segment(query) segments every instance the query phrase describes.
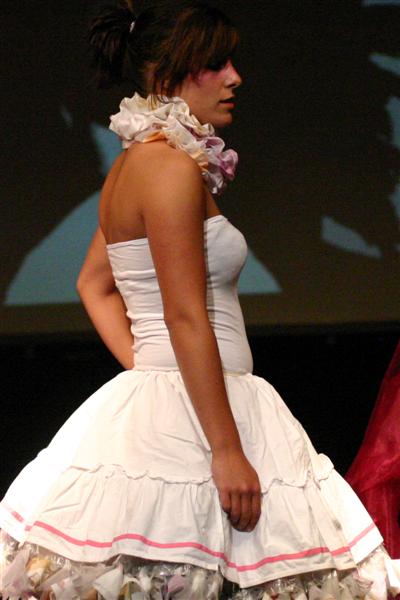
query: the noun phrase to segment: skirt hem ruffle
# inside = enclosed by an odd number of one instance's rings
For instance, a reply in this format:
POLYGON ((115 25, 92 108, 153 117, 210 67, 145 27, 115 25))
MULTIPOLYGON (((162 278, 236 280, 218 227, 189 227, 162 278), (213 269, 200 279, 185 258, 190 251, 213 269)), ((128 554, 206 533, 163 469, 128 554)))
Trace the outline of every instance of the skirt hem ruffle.
POLYGON ((182 556, 182 562, 153 561, 148 557, 134 557, 121 555, 104 563, 91 564, 72 561, 33 544, 19 544, 4 532, 1 536, 3 550, 3 562, 1 570, 0 589, 3 599, 26 597, 39 599, 46 590, 54 600, 92 600, 99 597, 108 600, 126 599, 159 600, 171 599, 228 600, 226 590, 230 589, 229 599, 238 600, 300 600, 326 598, 337 600, 350 600, 351 598, 385 600, 388 591, 396 595, 400 590, 396 581, 396 561, 391 561, 383 548, 379 548, 354 568, 341 571, 322 567, 311 572, 303 572, 238 589, 234 582, 229 586, 225 581, 225 593, 221 594, 224 572, 216 566, 212 567, 188 562, 186 556, 182 556))

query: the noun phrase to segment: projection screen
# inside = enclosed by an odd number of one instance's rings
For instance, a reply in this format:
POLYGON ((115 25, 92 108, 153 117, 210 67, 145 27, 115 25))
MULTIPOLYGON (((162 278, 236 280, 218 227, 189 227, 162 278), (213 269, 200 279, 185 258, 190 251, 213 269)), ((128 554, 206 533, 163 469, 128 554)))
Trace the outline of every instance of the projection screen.
MULTIPOLYGON (((400 166, 400 1, 305 3, 301 0, 285 3, 238 0, 234 2, 214 2, 229 13, 239 26, 242 39, 235 63, 243 78, 233 125, 221 134, 240 155, 238 178, 218 200, 221 211, 245 234, 249 248, 248 260, 240 280, 239 289, 247 323, 255 328, 397 323, 400 316, 399 270, 400 166)), ((109 115, 117 111, 121 97, 132 94, 129 85, 114 90, 97 90, 93 83, 85 31, 96 1, 17 3, 6 0, 5 55, 3 61, 9 82, 2 90, 4 150, 2 195, 3 255, 1 274, 2 299, 0 334, 86 332, 90 327, 75 290, 75 281, 97 222, 97 198, 107 171, 120 150, 120 140, 108 129, 109 115)))

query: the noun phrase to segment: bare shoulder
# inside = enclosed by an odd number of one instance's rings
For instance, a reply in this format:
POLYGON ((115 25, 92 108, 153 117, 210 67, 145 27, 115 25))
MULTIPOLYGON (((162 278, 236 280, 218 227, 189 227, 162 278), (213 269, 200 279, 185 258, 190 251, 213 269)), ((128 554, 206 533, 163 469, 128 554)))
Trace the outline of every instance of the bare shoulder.
POLYGON ((163 180, 167 177, 174 177, 174 173, 181 178, 192 179, 196 182, 202 180, 200 170, 195 161, 185 152, 174 148, 170 146, 164 141, 156 142, 136 144, 128 150, 126 161, 129 171, 135 174, 139 170, 144 178, 150 177, 155 179, 155 181, 163 180))
POLYGON ((126 158, 125 173, 138 193, 139 202, 144 212, 148 212, 153 206, 158 210, 164 205, 170 209, 178 210, 181 203, 187 206, 191 204, 204 205, 205 199, 204 183, 199 166, 186 152, 173 148, 164 142, 154 142, 150 143, 137 144, 129 151, 126 158))

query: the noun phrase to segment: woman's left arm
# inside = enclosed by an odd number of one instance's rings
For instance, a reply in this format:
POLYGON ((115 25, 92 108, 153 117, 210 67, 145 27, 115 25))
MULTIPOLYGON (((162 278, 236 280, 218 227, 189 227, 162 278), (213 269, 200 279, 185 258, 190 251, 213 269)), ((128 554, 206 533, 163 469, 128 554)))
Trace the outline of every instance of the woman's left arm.
POLYGON ((95 233, 77 281, 77 290, 88 314, 97 331, 108 348, 125 369, 131 369, 133 365, 133 337, 130 330, 130 323, 126 315, 126 308, 119 292, 115 285, 114 279, 108 258, 104 236, 99 228, 95 233))

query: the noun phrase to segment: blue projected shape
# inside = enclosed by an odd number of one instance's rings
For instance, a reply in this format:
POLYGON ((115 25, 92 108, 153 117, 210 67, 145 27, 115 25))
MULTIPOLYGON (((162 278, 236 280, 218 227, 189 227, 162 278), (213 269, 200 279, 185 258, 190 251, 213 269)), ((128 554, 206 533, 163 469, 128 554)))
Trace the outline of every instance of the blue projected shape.
MULTIPOLYGON (((75 289, 75 283, 91 239, 97 226, 97 211, 99 196, 99 192, 95 192, 89 198, 76 208, 46 237, 32 250, 27 254, 19 270, 8 288, 5 299, 5 305, 24 305, 58 303, 76 303, 80 301, 75 289)), ((91 133, 100 155, 101 163, 100 169, 102 174, 106 175, 116 157, 120 151, 120 143, 116 135, 105 128, 95 124, 91 124, 91 133)), ((69 113, 62 106, 61 111, 64 120, 69 121, 69 113)))
POLYGON ((27 254, 19 270, 7 290, 5 301, 5 305, 23 305, 76 302, 80 301, 75 289, 75 283, 87 249, 97 225, 97 208, 99 195, 97 191, 72 212, 46 237, 32 250, 27 254))
POLYGON ((61 106, 60 111, 61 115, 65 122, 68 127, 71 128, 73 125, 73 118, 72 114, 65 106, 61 106))
MULTIPOLYGON (((389 101, 387 105, 387 109, 391 117, 392 124, 393 130, 393 138, 392 142, 396 147, 400 148, 400 99, 392 97, 389 101)), ((394 207, 398 218, 400 219, 400 185, 397 185, 394 192, 390 195, 390 200, 394 207)), ((399 67, 399 75, 400 73, 400 60, 398 61, 399 67)))
MULTIPOLYGON (((75 289, 75 283, 89 244, 97 225, 97 211, 99 192, 95 193, 65 217, 55 229, 27 254, 18 271, 7 290, 4 304, 8 306, 59 303, 76 303, 80 301, 75 289)), ((250 250, 248 260, 240 278, 239 291, 243 294, 279 293, 281 289, 275 279, 250 250)), ((120 142, 115 134, 98 124, 91 124, 91 134, 100 155, 102 175, 106 175, 120 151, 120 142)), ((68 123, 71 115, 61 106, 62 116, 68 123)))
POLYGON ((367 243, 360 234, 352 229, 341 224, 336 221, 331 217, 327 216, 323 216, 321 221, 322 225, 321 236, 322 240, 331 245, 346 251, 378 259, 382 257, 382 253, 378 247, 367 243))
POLYGON ((240 276, 238 288, 240 294, 274 294, 282 292, 282 289, 279 284, 269 270, 264 266, 262 262, 258 260, 250 248, 249 249, 246 264, 240 276))
POLYGON ((114 161, 121 151, 121 143, 117 135, 106 128, 95 123, 91 124, 91 134, 101 158, 101 165, 100 169, 102 174, 106 176, 114 161))
POLYGON ((400 0, 364 0, 363 5, 365 6, 384 5, 396 5, 400 4, 400 0))
MULTIPOLYGON (((391 118, 391 124, 393 133, 392 142, 397 148, 400 148, 400 100, 396 97, 391 97, 387 104, 386 108, 391 118)), ((377 53, 373 53, 370 57, 371 61, 382 69, 390 72, 400 77, 400 60, 399 58, 377 53)), ((396 187, 396 188, 390 199, 395 209, 397 215, 400 220, 400 185, 396 187)))
MULTIPOLYGON (((396 75, 400 75, 400 60, 399 58, 379 53, 372 53, 369 58, 372 62, 380 68, 387 71, 394 73, 396 75)), ((399 0, 399 4, 400 4, 400 0, 399 0)))

